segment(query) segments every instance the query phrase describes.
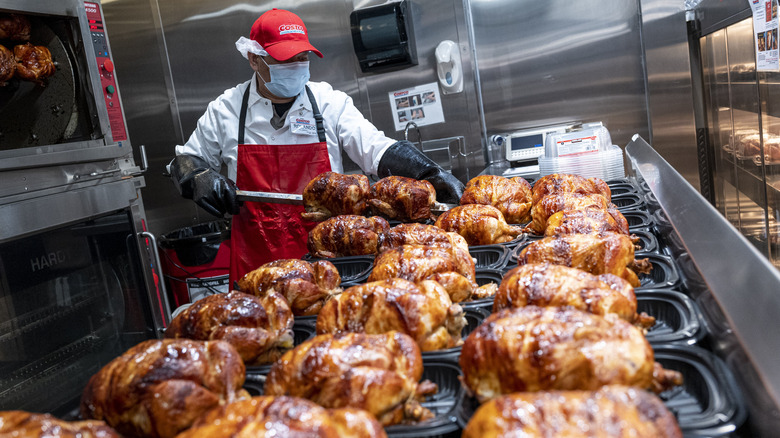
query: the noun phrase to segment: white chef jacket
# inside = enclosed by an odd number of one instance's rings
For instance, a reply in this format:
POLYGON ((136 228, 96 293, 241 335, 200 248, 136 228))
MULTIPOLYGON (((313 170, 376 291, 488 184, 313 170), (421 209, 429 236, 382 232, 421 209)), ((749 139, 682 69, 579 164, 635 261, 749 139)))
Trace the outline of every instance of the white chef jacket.
MULTIPOLYGON (((252 79, 226 91, 208 105, 206 112, 198 121, 196 128, 186 143, 175 147, 176 154, 194 155, 203 158, 213 170, 219 171, 222 163, 227 166, 229 179, 236 181, 239 117, 243 94, 247 85, 251 86, 245 123, 245 144, 302 144, 315 143, 319 141, 315 130, 314 135, 297 134, 292 132, 290 119, 300 118, 314 124, 312 105, 305 90, 298 96, 289 111, 281 129, 277 130, 272 127, 270 121, 273 117, 273 106, 271 101, 261 96, 257 90, 257 82, 254 75, 252 79)), ((397 141, 387 137, 363 116, 346 93, 334 89, 326 82, 307 82, 323 118, 329 157, 332 171, 343 173, 341 150, 342 146, 349 157, 367 174, 376 175, 379 161, 386 149, 397 141)))

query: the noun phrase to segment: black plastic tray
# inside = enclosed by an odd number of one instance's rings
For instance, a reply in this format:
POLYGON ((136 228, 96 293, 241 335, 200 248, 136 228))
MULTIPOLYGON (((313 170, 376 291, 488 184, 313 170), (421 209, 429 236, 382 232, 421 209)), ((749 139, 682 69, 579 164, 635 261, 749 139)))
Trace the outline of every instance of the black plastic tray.
POLYGON ((626 194, 612 196, 611 202, 616 205, 621 212, 638 210, 642 210, 646 209, 646 206, 643 197, 636 193, 624 193, 626 194))
MULTIPOLYGON (((422 380, 429 380, 437 384, 438 392, 421 404, 435 414, 435 418, 413 425, 393 425, 385 428, 388 437, 406 438, 417 437, 431 438, 436 437, 455 437, 460 435, 460 428, 457 422, 456 410, 463 395, 463 389, 460 383, 459 377, 461 373, 457 364, 450 361, 443 360, 427 362, 424 366, 422 380)), ((265 380, 264 376, 255 379, 245 381, 244 388, 253 396, 262 395, 265 380)))
POLYGON ((375 256, 371 255, 350 256, 329 258, 314 258, 307 254, 302 257, 302 259, 311 262, 322 260, 331 262, 336 268, 340 275, 342 284, 347 283, 355 284, 365 281, 369 275, 372 268, 375 256))
POLYGON ((628 223, 630 232, 637 229, 649 229, 655 224, 652 218, 646 211, 632 210, 628 211, 622 212, 628 223))
POLYGON ((655 359, 665 367, 683 373, 684 382, 682 386, 663 392, 660 396, 666 405, 676 416, 681 429, 685 436, 723 436, 733 433, 745 420, 747 414, 743 397, 734 377, 723 361, 712 353, 696 346, 666 344, 662 345, 654 345, 655 359))
MULTIPOLYGON (((671 389, 659 395, 668 409, 675 415, 685 437, 696 436, 717 437, 727 435, 735 431, 745 420, 746 414, 742 395, 733 376, 723 361, 704 349, 694 346, 675 344, 653 345, 656 361, 668 369, 679 371, 683 374, 684 382, 682 386, 671 389)), ((462 429, 480 405, 475 398, 467 396, 465 392, 457 411, 457 420, 462 429)))
POLYGON ((505 267, 507 262, 508 257, 511 251, 506 245, 485 245, 481 246, 472 246, 468 248, 471 255, 476 261, 476 268, 479 269, 484 268, 501 269, 505 267))
POLYGON ((652 265, 652 271, 648 274, 638 274, 641 285, 639 288, 646 288, 659 289, 666 288, 670 289, 678 286, 681 279, 675 263, 671 257, 657 253, 635 253, 635 259, 639 260, 647 258, 652 265))
POLYGON ((611 189, 613 189, 613 187, 624 185, 631 185, 632 187, 636 187, 634 184, 634 180, 631 178, 625 177, 623 178, 618 178, 612 179, 605 181, 610 188, 611 189))
POLYGON ((635 252, 640 252, 644 253, 651 252, 660 252, 660 248, 658 240, 656 236, 652 231, 645 229, 637 229, 630 232, 640 239, 638 243, 639 247, 635 252))
POLYGON ((707 331, 702 314, 697 304, 687 296, 677 291, 656 289, 640 290, 636 292, 638 313, 644 312, 656 318, 656 324, 646 332, 646 339, 652 344, 676 342, 689 345, 697 344, 707 335, 707 331))
MULTIPOLYGON (((481 324, 491 313, 489 308, 487 309, 475 306, 470 307, 464 307, 464 315, 468 324, 461 330, 461 335, 464 340, 467 336, 481 324)), ((431 361, 446 360, 457 362, 461 350, 461 346, 452 348, 432 351, 422 353, 423 360, 426 364, 431 361)), ((492 298, 491 300, 491 308, 492 306, 492 298)))
MULTIPOLYGON (((479 286, 481 286, 492 282, 498 284, 499 286, 507 269, 499 269, 483 268, 476 270, 475 280, 479 286)), ((492 297, 477 300, 467 301, 459 303, 464 309, 478 308, 483 309, 487 309, 489 313, 492 309, 494 298, 492 297)))
POLYGON ((635 194, 639 194, 637 187, 632 183, 627 181, 625 182, 616 182, 608 184, 610 188, 611 192, 611 196, 619 196, 630 193, 635 194))
MULTIPOLYGON (((313 320, 312 321, 300 322, 296 320, 293 326, 294 347, 303 343, 303 342, 312 338, 316 335, 316 331, 313 320)), ((270 370, 272 364, 263 364, 265 365, 250 366, 246 366, 246 371, 247 375, 266 375, 270 370)))

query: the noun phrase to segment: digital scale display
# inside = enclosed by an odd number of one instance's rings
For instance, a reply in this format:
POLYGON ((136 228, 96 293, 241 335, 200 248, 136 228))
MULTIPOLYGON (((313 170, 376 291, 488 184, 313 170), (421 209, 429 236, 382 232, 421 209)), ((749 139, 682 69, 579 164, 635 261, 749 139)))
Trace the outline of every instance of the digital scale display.
POLYGON ((510 146, 512 151, 524 150, 544 146, 544 139, 542 134, 535 134, 537 135, 532 135, 512 137, 510 146))

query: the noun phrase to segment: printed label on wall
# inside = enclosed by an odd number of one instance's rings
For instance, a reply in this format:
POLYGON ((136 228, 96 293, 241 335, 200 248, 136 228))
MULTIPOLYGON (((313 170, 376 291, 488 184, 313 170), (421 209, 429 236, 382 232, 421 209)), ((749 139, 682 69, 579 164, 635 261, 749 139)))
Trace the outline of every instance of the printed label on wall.
POLYGON ((441 97, 437 83, 435 82, 407 89, 395 91, 389 93, 389 99, 394 120, 395 130, 398 131, 404 130, 408 122, 413 122, 420 126, 442 123, 445 121, 440 97, 441 97))
POLYGON ((778 0, 748 0, 752 9, 753 15, 753 22, 756 57, 756 67, 757 71, 780 71, 780 65, 778 53, 778 0))

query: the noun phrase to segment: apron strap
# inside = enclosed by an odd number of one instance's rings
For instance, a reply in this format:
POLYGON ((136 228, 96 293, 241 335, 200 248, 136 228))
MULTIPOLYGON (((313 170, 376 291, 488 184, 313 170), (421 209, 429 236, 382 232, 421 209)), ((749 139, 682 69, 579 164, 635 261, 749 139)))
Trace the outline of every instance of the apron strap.
MULTIPOLYGON (((308 85, 305 86, 308 97, 312 106, 317 129, 318 138, 320 142, 326 142, 326 138, 322 115, 319 110, 316 100, 308 85)), ((239 118, 238 144, 244 144, 245 122, 248 104, 248 99, 250 94, 251 82, 247 87, 243 95, 239 118)))
POLYGON ((317 129, 318 136, 319 142, 326 142, 325 130, 323 123, 323 118, 320 112, 317 104, 313 94, 307 84, 305 88, 312 106, 313 111, 317 129))
POLYGON ((238 145, 244 144, 245 124, 245 120, 247 111, 248 103, 248 99, 250 94, 251 82, 246 86, 247 87, 243 95, 242 101, 239 118, 238 145))

